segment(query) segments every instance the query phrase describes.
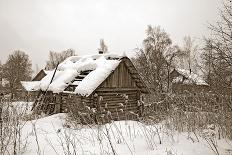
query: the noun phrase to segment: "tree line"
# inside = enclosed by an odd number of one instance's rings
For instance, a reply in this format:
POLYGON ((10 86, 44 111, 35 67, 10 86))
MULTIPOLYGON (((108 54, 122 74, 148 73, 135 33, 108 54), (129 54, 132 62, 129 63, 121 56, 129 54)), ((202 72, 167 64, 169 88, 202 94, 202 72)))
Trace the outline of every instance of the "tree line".
POLYGON ((137 57, 134 61, 143 79, 153 92, 159 94, 165 92, 169 92, 170 88, 170 69, 175 68, 181 68, 188 69, 190 72, 201 73, 203 77, 210 86, 213 91, 218 91, 219 93, 226 92, 231 92, 232 88, 232 5, 231 1, 227 0, 223 2, 223 6, 220 10, 219 19, 214 23, 208 24, 208 30, 210 30, 211 34, 209 37, 205 37, 201 40, 202 44, 196 44, 195 40, 188 36, 184 37, 183 44, 181 47, 177 45, 173 45, 172 41, 167 33, 163 29, 158 26, 153 27, 150 24, 147 28, 146 33, 146 37, 143 41, 143 45, 141 48, 137 48, 137 57))

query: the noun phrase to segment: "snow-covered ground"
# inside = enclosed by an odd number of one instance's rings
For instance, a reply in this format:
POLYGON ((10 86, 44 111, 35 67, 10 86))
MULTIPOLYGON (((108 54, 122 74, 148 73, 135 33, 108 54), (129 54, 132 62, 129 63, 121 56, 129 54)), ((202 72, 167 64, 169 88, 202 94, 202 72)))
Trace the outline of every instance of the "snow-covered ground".
MULTIPOLYGON (((189 139, 187 133, 182 133, 180 134, 175 132, 171 134, 166 129, 159 130, 163 127, 160 125, 149 126, 135 121, 119 121, 101 126, 80 126, 79 128, 75 129, 64 127, 66 114, 57 114, 28 122, 27 122, 23 129, 23 133, 24 137, 27 137, 28 145, 25 154, 27 155, 38 154, 39 151, 42 154, 56 155, 59 154, 70 154, 67 152, 72 152, 71 154, 81 154, 113 154, 114 149, 115 154, 122 155, 126 154, 143 155, 182 155, 212 155, 214 153, 208 144, 204 139, 199 137, 199 143, 193 134, 189 139), (159 134, 157 131, 158 128, 159 134), (38 141, 39 147, 37 144, 38 141)), ((219 152, 226 155, 232 154, 232 142, 224 140, 218 140, 217 145, 219 152)))
MULTIPOLYGON (((66 122, 67 115, 63 113, 28 121, 25 123, 22 129, 22 138, 23 142, 22 146, 26 144, 25 148, 21 154, 26 155, 34 155, 38 154, 51 155, 75 154, 88 155, 99 154, 136 155, 215 155, 213 143, 208 143, 202 135, 198 134, 196 136, 192 133, 179 133, 175 131, 168 130, 163 123, 158 124, 148 125, 135 121, 117 121, 104 125, 92 126, 84 125, 76 127, 75 128, 66 122)), ((214 143, 219 152, 220 155, 232 155, 232 141, 224 139, 218 140, 217 138, 214 143)), ((12 105, 22 112, 26 107, 27 113, 30 113, 29 107, 33 104, 31 103, 17 102, 12 105)))

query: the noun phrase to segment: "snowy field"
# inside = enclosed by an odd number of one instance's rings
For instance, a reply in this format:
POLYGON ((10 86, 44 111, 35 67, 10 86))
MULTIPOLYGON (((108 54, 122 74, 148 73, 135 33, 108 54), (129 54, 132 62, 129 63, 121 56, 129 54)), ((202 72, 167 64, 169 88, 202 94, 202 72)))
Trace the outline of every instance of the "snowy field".
MULTIPOLYGON (((94 126, 79 126, 75 128, 66 123, 66 114, 56 114, 51 116, 45 117, 35 120, 27 121, 22 128, 22 136, 23 142, 26 146, 22 153, 26 155, 34 155, 38 154, 43 155, 61 155, 65 154, 98 155, 102 154, 133 155, 212 155, 217 153, 213 151, 212 145, 209 144, 203 136, 196 136, 192 133, 180 133, 166 129, 163 124, 146 125, 142 123, 134 121, 118 121, 110 123, 110 124, 94 126)), ((215 143, 220 155, 232 155, 232 142, 224 139, 216 140, 215 143)), ((26 103, 18 102, 13 105, 27 105, 26 103)))

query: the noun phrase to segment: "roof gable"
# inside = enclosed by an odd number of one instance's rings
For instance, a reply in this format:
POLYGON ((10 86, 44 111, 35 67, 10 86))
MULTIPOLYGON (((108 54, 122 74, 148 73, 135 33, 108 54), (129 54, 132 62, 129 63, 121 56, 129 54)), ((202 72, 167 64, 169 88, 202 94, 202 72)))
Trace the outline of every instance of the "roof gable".
POLYGON ((150 93, 149 89, 148 88, 140 76, 137 70, 129 58, 125 57, 124 59, 123 57, 126 66, 127 66, 128 69, 133 79, 138 87, 139 88, 140 88, 143 93, 150 93))
POLYGON ((33 81, 39 81, 44 77, 47 75, 44 71, 43 69, 41 70, 36 74, 32 80, 33 81))
POLYGON ((143 81, 142 80, 137 71, 130 60, 126 57, 124 57, 118 66, 104 81, 98 88, 133 88, 131 89, 135 88, 139 90, 144 93, 148 93, 149 91, 147 87, 143 81))
POLYGON ((48 70, 41 69, 34 77, 33 79, 32 77, 32 81, 39 81, 43 79, 47 74, 51 72, 52 71, 48 70))

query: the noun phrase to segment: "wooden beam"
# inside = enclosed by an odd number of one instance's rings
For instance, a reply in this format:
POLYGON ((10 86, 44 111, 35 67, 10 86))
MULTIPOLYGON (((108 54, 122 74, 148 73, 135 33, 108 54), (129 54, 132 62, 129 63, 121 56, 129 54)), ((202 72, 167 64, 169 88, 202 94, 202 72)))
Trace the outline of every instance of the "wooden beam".
POLYGON ((100 88, 95 91, 108 91, 112 92, 113 90, 113 92, 120 91, 136 91, 140 89, 137 88, 100 88))

